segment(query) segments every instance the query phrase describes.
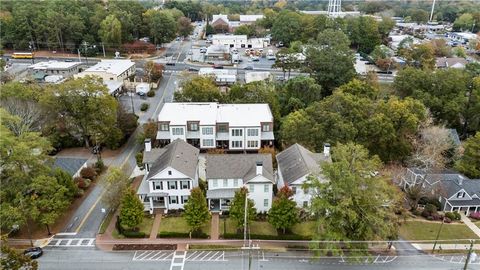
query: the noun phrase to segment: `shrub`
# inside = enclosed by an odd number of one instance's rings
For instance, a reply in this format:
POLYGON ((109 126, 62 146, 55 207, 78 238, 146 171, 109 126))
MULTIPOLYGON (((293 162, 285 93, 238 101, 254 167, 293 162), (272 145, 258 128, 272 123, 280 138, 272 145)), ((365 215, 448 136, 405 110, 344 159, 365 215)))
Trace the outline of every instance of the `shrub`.
POLYGON ((147 92, 147 96, 150 97, 154 97, 155 95, 155 91, 153 90, 151 90, 147 92))
POLYGON ((435 198, 422 197, 419 201, 418 204, 421 205, 426 205, 431 204, 436 206, 437 210, 437 211, 441 209, 441 204, 439 200, 435 198))
MULTIPOLYGON (((470 217, 476 220, 480 220, 480 212, 474 212, 470 214, 470 217)), ((461 215, 457 212, 453 212, 459 215, 457 216, 459 216, 461 215)))
POLYGON ((97 173, 98 174, 102 172, 105 168, 105 166, 102 159, 99 159, 95 164, 94 166, 97 173))
POLYGON ((453 220, 447 217, 445 217, 444 220, 445 223, 451 223, 452 221, 453 220))
MULTIPOLYGON (((190 233, 176 232, 160 232, 158 235, 159 238, 188 238, 190 237, 190 233)), ((206 233, 200 232, 192 232, 192 238, 197 238, 206 239, 209 237, 206 233)))
POLYGON ((76 198, 82 197, 84 194, 85 193, 83 189, 78 189, 75 195, 76 198))
POLYGON ((96 178, 97 174, 94 168, 92 167, 84 167, 86 168, 82 168, 80 172, 81 177, 84 178, 88 179, 93 180, 96 178))
POLYGON ((436 213, 432 214, 432 216, 433 220, 438 221, 444 220, 443 219, 444 216, 437 213, 436 213))
POLYGON ((122 236, 123 235, 128 238, 145 238, 146 236, 147 235, 143 232, 139 231, 123 230, 122 236))
POLYGON ((82 178, 83 177, 76 177, 75 179, 74 177, 74 182, 76 183, 78 188, 85 189, 86 189, 90 186, 91 180, 82 178))
POLYGON ((431 204, 427 204, 424 208, 423 213, 422 211, 422 216, 425 217, 432 216, 432 215, 437 213, 437 207, 435 205, 431 204))
POLYGON ((455 220, 455 214, 452 212, 447 212, 446 214, 445 212, 445 217, 450 219, 451 220, 455 220))
POLYGON ((149 103, 142 103, 140 109, 142 111, 147 111, 149 107, 149 103))
POLYGON ((413 215, 418 216, 422 215, 421 214, 421 213, 418 209, 414 209, 411 211, 413 215))
POLYGON ((434 220, 433 216, 427 216, 426 219, 432 221, 434 220))
POLYGON ((143 162, 142 164, 143 156, 143 152, 138 152, 135 156, 137 166, 140 168, 143 168, 143 162))

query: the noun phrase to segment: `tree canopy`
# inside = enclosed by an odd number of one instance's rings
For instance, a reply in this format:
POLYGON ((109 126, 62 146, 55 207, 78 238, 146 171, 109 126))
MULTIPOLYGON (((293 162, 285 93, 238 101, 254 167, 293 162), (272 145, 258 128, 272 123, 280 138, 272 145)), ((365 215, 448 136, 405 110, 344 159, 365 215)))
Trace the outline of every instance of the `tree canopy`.
POLYGON ((192 232, 198 231, 210 218, 210 214, 207 203, 206 199, 202 190, 198 187, 192 189, 188 200, 184 207, 185 210, 184 217, 190 227, 192 232))
MULTIPOLYGON (((235 222, 237 229, 244 229, 245 213, 245 199, 248 194, 248 190, 244 187, 236 191, 230 207, 230 217, 232 217, 235 222)), ((256 214, 256 210, 254 206, 254 201, 251 199, 247 199, 247 209, 246 207, 247 215, 247 227, 251 221, 255 219, 256 214)))
POLYGON ((354 143, 338 144, 332 149, 332 163, 325 163, 322 167, 322 174, 326 181, 322 181, 311 175, 305 187, 314 190, 310 210, 316 218, 318 231, 314 239, 325 240, 345 241, 347 247, 355 247, 356 252, 367 252, 367 244, 352 243, 348 241, 359 241, 396 239, 399 220, 395 213, 396 208, 400 200, 395 187, 390 183, 386 177, 378 175, 381 164, 380 159, 376 156, 370 156, 367 149, 354 143))
POLYGON ((477 132, 475 136, 471 137, 465 141, 464 146, 464 151, 463 155, 457 162, 455 166, 456 169, 463 173, 468 177, 476 179, 480 179, 480 132, 477 132))
POLYGON ((270 209, 268 213, 268 222, 277 229, 281 229, 284 233, 294 225, 299 222, 299 212, 295 201, 292 200, 293 192, 288 186, 283 186, 278 192, 272 203, 272 207, 270 209))

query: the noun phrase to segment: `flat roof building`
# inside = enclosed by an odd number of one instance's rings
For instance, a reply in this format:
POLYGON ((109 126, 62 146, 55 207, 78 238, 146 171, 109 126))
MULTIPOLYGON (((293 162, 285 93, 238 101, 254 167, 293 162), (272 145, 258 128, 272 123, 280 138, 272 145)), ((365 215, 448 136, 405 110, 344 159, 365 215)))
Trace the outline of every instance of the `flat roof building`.
POLYGON ((201 103, 194 102, 190 103, 166 103, 159 114, 158 119, 159 130, 157 133, 157 139, 161 145, 165 145, 176 139, 180 138, 201 149, 221 148, 231 150, 250 150, 255 151, 265 145, 273 145, 274 136, 273 133, 273 117, 268 104, 235 104, 201 103))

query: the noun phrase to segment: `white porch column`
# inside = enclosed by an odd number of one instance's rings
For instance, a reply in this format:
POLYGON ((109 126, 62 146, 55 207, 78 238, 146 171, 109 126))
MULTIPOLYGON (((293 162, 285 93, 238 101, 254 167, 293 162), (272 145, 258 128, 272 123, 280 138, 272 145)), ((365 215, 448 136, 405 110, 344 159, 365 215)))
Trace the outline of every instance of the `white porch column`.
POLYGON ((149 197, 150 210, 150 214, 153 214, 153 197, 149 197))

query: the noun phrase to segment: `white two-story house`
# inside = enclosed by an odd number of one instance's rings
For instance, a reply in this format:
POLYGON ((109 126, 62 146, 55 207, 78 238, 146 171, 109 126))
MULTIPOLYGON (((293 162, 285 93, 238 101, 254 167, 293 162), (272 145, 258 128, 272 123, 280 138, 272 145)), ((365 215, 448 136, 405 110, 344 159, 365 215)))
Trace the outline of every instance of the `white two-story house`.
POLYGON ((208 184, 207 197, 209 207, 211 211, 225 211, 230 208, 230 204, 234 197, 236 191, 243 187, 248 188, 248 197, 254 201, 257 212, 266 212, 271 208, 273 195, 273 186, 275 183, 272 165, 272 159, 270 154, 208 154, 206 157, 206 176, 208 184))
POLYGON ((274 141, 273 126, 273 117, 268 104, 229 104, 207 103, 195 103, 166 103, 159 114, 158 119, 158 126, 157 139, 160 145, 166 145, 176 139, 182 139, 196 147, 205 150, 215 148, 242 151, 256 151, 263 146, 272 146, 274 141))
POLYGON ((143 161, 147 173, 142 180, 137 193, 145 207, 145 211, 152 213, 157 209, 166 212, 170 209, 182 209, 188 200, 192 188, 198 186, 198 160, 199 150, 179 138, 175 140, 164 148, 152 148, 150 140, 146 139, 143 161))
POLYGON ((297 204, 297 206, 306 208, 306 207, 310 206, 312 195, 312 190, 304 190, 303 185, 308 179, 309 174, 321 178, 321 163, 326 162, 331 162, 330 149, 330 144, 324 144, 324 153, 314 153, 298 144, 294 144, 283 151, 276 155, 278 167, 277 174, 277 187, 280 189, 285 186, 291 188, 294 194, 293 199, 297 204))

